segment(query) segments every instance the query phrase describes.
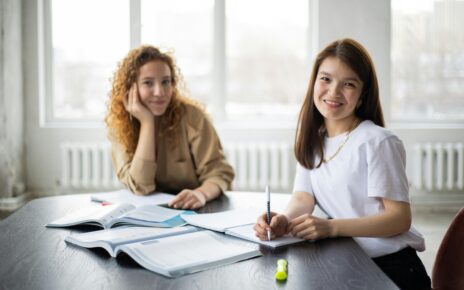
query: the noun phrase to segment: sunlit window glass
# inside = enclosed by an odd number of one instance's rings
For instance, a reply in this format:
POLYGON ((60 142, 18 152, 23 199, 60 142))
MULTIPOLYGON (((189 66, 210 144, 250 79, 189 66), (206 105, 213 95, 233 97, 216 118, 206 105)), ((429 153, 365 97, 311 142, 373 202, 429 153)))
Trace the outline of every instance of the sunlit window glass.
POLYGON ((106 109, 105 105, 107 101, 110 88, 110 79, 118 61, 126 54, 129 48, 129 2, 125 0, 100 0, 96 1, 90 0, 58 0, 51 1, 52 13, 52 41, 53 51, 52 55, 53 97, 53 118, 61 119, 102 120, 106 109))
POLYGON ((308 78, 308 65, 310 54, 307 44, 308 40, 308 0, 285 1, 281 0, 234 0, 226 2, 226 28, 227 100, 226 111, 230 119, 236 119, 257 118, 263 120, 267 118, 296 118, 297 112, 306 90, 308 78))
POLYGON ((141 5, 141 17, 142 27, 141 31, 142 43, 154 45, 163 49, 172 51, 183 76, 191 97, 207 105, 211 94, 212 86, 212 64, 213 4, 213 0, 197 0, 193 1, 177 0, 164 1, 158 0, 142 0, 141 5))
POLYGON ((392 0, 392 102, 391 110, 393 118, 398 120, 437 121, 464 120, 464 57, 464 1, 454 0, 392 0))

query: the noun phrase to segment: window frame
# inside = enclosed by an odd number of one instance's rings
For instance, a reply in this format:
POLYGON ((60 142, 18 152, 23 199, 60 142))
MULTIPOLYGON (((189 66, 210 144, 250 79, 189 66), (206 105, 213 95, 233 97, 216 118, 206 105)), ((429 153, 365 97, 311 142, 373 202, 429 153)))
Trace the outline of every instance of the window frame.
MULTIPOLYGON (((52 0, 39 0, 38 7, 38 13, 39 23, 38 27, 39 35, 38 39, 39 47, 39 112, 40 126, 44 128, 103 128, 104 124, 100 121, 85 119, 75 120, 71 120, 53 117, 53 58, 52 35, 52 0)), ((226 57, 226 0, 214 0, 213 15, 213 35, 212 76, 211 81, 212 93, 213 97, 208 104, 213 119, 224 126, 230 127, 226 114, 227 95, 226 88, 227 84, 226 71, 227 60, 226 57)), ((130 48, 135 48, 141 44, 141 0, 129 0, 130 48)), ((313 36, 309 33, 311 24, 311 15, 310 11, 314 8, 314 1, 309 0, 308 11, 308 33, 306 36, 307 49, 311 52, 308 56, 307 62, 310 63, 314 53, 315 36, 313 36)), ((273 127, 277 124, 278 127, 294 127, 294 120, 276 121, 276 124, 270 124, 256 120, 253 125, 259 128, 266 127, 273 127)))

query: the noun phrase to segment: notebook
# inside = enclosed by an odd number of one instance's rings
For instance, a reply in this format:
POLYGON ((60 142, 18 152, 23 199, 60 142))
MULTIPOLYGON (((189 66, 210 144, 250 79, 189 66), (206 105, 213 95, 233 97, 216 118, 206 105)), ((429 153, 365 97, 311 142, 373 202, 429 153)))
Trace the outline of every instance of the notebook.
POLYGON ((270 241, 264 240, 260 240, 255 234, 253 227, 259 217, 262 213, 262 211, 254 208, 250 208, 246 209, 238 209, 214 213, 209 213, 193 215, 180 215, 188 224, 211 230, 226 233, 224 234, 233 236, 270 247, 275 248, 304 241, 304 239, 294 237, 289 234, 270 241))

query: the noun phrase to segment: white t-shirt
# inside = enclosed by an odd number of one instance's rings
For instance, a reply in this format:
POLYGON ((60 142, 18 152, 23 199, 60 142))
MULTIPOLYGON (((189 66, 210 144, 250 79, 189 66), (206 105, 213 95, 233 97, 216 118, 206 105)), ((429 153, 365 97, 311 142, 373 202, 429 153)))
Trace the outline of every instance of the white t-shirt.
MULTIPOLYGON (((309 170, 298 164, 296 174, 293 191, 302 191, 313 195, 317 204, 326 214, 335 219, 354 218, 374 215, 384 210, 381 198, 397 201, 409 202, 409 188, 405 170, 406 157, 404 148, 400 139, 391 132, 368 120, 362 122, 357 128, 352 131, 347 141, 338 154, 330 161, 313 170, 309 170)), ((377 238, 355 237, 355 241, 359 244, 370 257, 377 257, 396 252, 408 246, 420 251, 426 250, 423 237, 412 225, 408 232, 386 238, 377 238)), ((336 137, 325 137, 324 150, 325 158, 332 156, 344 141, 346 134, 341 134, 336 137)))

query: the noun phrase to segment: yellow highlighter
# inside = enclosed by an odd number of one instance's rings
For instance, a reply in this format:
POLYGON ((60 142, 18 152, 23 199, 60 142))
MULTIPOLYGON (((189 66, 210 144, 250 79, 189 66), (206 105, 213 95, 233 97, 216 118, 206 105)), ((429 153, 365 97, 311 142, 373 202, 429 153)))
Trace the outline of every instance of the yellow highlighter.
POLYGON ((277 280, 282 281, 287 279, 287 261, 284 259, 279 259, 277 262, 277 268, 276 272, 275 277, 277 280))

